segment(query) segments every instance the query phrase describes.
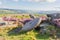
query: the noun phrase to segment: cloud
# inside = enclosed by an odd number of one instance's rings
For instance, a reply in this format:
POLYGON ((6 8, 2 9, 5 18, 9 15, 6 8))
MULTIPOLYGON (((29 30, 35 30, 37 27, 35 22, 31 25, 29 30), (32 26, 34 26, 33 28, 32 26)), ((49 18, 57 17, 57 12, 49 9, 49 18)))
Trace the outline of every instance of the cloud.
POLYGON ((23 1, 34 2, 42 2, 46 0, 21 0, 23 1))
POLYGON ((20 0, 14 0, 12 1, 18 2, 20 0))
POLYGON ((21 0, 23 1, 34 2, 50 2, 51 3, 57 1, 55 0, 21 0))
POLYGON ((47 0, 47 2, 55 2, 57 0, 47 0))
MULTIPOLYGON (((21 0, 22 1, 33 2, 47 2, 51 3, 57 1, 55 0, 21 0)), ((18 2, 19 0, 14 0, 12 1, 18 2)))
POLYGON ((0 6, 2 4, 1 0, 0 2, 0 6))

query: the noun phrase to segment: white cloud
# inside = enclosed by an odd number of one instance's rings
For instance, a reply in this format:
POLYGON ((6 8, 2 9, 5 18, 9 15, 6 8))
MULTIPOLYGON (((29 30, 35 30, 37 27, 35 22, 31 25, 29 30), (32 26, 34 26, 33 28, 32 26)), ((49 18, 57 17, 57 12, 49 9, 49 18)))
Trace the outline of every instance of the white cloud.
POLYGON ((20 0, 14 0, 12 1, 18 2, 20 0))
MULTIPOLYGON (((21 0, 23 1, 34 2, 47 2, 51 3, 57 1, 55 0, 21 0)), ((18 2, 20 0, 14 0, 12 1, 18 2)))
POLYGON ((46 2, 46 0, 33 0, 36 2, 46 2))
POLYGON ((34 2, 42 2, 46 0, 21 0, 23 1, 34 2))
POLYGON ((55 2, 57 0, 21 0, 23 1, 34 2, 47 2, 52 3, 50 2, 55 2))
POLYGON ((41 0, 35 0, 35 2, 39 2, 41 0))
POLYGON ((47 2, 55 2, 57 0, 47 0, 47 2))
POLYGON ((2 4, 1 0, 0 2, 0 6, 2 4))

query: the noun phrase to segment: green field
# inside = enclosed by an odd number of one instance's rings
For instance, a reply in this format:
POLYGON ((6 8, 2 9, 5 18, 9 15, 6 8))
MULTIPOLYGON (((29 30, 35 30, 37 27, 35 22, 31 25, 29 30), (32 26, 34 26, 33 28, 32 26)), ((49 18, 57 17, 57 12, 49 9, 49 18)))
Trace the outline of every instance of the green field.
MULTIPOLYGON (((12 29, 10 28, 6 28, 8 27, 0 29, 0 39, 2 39, 2 38, 6 40, 51 40, 48 32, 46 33, 48 34, 42 35, 38 32, 40 31, 37 31, 34 29, 28 32, 24 32, 15 34, 15 33, 9 35, 7 32, 12 29)), ((48 28, 49 30, 54 28, 54 26, 49 26, 48 28)), ((4 16, 2 15, 6 16, 6 14, 1 14, 0 17, 4 16)), ((17 16, 17 18, 20 18, 20 16, 17 16)), ((38 16, 40 15, 36 15, 34 16, 38 16)), ((25 17, 27 17, 26 15, 25 17)), ((29 17, 28 16, 28 18, 29 18, 29 17)))
MULTIPOLYGON (((12 29, 10 28, 3 28, 5 29, 0 29, 0 36, 2 37, 6 40, 51 40, 49 34, 50 33, 44 34, 46 35, 42 35, 38 32, 40 31, 37 31, 34 29, 28 32, 16 33, 18 34, 14 33, 9 35, 7 32, 12 29)), ((49 26, 51 27, 47 29, 49 29, 53 28, 53 26, 49 26)))

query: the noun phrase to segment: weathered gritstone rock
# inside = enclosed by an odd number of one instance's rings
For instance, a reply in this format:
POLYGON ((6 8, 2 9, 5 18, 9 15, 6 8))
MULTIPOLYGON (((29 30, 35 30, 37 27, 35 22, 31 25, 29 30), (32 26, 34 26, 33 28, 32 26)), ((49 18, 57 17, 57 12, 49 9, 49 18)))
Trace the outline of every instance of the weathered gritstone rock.
POLYGON ((41 18, 37 18, 27 23, 22 27, 21 31, 28 31, 33 29, 37 27, 41 22, 42 21, 41 18))

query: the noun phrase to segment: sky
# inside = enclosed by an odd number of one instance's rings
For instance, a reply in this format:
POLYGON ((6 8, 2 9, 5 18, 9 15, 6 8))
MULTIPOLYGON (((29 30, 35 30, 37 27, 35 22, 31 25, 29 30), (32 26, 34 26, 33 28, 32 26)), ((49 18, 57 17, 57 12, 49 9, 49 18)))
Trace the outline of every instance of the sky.
POLYGON ((4 8, 15 9, 30 10, 41 10, 45 11, 50 10, 55 10, 60 11, 60 0, 0 0, 0 8, 4 8))

